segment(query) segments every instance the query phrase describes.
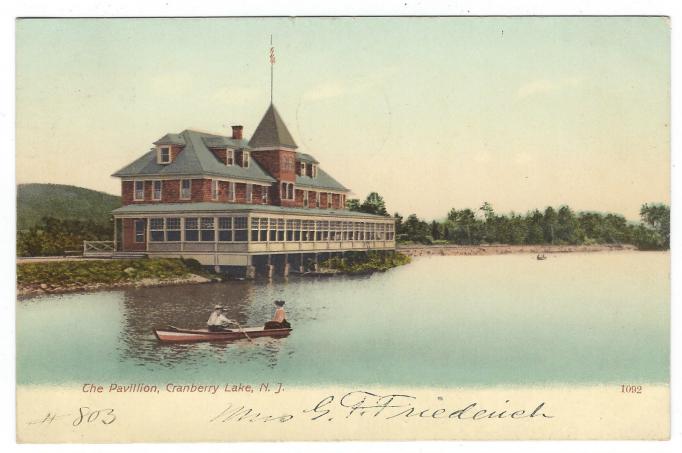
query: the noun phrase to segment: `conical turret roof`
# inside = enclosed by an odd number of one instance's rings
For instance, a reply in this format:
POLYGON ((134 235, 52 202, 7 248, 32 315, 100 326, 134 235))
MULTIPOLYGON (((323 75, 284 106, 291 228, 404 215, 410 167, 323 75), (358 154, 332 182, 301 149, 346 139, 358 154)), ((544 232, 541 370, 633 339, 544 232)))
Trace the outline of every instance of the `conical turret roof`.
POLYGON ((296 149, 297 145, 275 107, 274 104, 271 104, 257 127, 249 143, 249 147, 253 148, 276 147, 284 147, 296 149))

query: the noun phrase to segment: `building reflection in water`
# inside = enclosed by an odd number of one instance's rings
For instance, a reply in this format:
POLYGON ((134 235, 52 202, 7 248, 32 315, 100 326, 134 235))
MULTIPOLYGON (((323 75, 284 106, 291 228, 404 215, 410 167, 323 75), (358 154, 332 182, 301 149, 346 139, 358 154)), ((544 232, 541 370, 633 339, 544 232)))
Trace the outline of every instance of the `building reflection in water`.
POLYGON ((226 316, 244 326, 260 326, 272 316, 272 302, 257 296, 259 287, 266 289, 269 285, 243 281, 198 285, 184 285, 161 287, 127 289, 123 291, 123 316, 119 349, 122 361, 133 362, 137 365, 151 368, 164 367, 199 367, 211 363, 235 365, 255 361, 270 368, 276 367, 278 357, 286 338, 264 338, 245 339, 229 342, 170 344, 159 343, 151 329, 169 325, 194 329, 205 328, 207 320, 215 305, 223 305, 226 309, 226 316))

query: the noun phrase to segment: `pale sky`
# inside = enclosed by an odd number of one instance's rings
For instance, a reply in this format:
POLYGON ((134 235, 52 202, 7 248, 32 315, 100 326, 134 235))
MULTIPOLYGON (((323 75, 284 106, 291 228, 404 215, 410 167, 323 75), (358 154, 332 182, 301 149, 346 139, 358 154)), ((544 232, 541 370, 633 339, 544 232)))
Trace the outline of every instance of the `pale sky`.
POLYGON ((669 22, 662 18, 469 18, 21 20, 17 22, 17 183, 46 182, 69 184, 120 194, 120 182, 109 175, 147 151, 163 134, 191 128, 229 135, 231 124, 242 124, 249 138, 269 103, 269 38, 273 33, 276 53, 274 102, 302 151, 314 155, 324 169, 362 198, 374 190, 385 198, 389 212, 414 213, 426 219, 443 218, 450 208, 477 208, 486 200, 500 213, 567 204, 576 210, 616 211, 635 221, 643 202, 669 202, 670 72, 669 22))

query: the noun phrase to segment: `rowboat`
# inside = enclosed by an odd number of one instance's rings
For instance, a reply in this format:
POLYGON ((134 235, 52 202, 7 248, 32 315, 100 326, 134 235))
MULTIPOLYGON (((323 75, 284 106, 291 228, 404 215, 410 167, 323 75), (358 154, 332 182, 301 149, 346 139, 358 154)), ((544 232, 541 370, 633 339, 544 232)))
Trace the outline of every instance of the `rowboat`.
POLYGON ((215 332, 204 329, 195 330, 178 328, 173 326, 168 326, 167 328, 159 329, 152 329, 158 340, 162 342, 191 342, 214 341, 228 341, 261 337, 281 337, 289 335, 291 328, 265 329, 262 327, 246 327, 239 329, 235 329, 228 331, 221 331, 215 332))

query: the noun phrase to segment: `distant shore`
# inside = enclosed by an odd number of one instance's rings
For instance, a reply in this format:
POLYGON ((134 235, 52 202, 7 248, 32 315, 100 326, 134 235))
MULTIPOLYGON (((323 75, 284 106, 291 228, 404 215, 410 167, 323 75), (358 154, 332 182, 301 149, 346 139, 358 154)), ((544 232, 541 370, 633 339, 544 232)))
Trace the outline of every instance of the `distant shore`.
POLYGON ((452 245, 449 244, 445 245, 397 245, 397 251, 412 257, 436 255, 458 255, 462 256, 481 255, 493 255, 527 253, 529 254, 552 253, 593 252, 605 252, 629 250, 638 250, 635 246, 630 244, 616 245, 452 245))

